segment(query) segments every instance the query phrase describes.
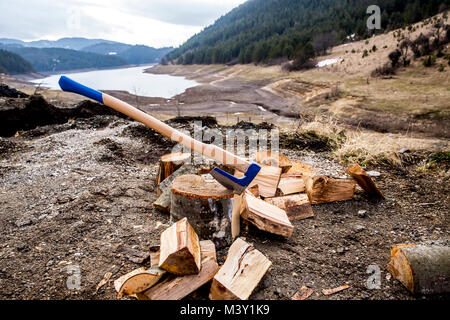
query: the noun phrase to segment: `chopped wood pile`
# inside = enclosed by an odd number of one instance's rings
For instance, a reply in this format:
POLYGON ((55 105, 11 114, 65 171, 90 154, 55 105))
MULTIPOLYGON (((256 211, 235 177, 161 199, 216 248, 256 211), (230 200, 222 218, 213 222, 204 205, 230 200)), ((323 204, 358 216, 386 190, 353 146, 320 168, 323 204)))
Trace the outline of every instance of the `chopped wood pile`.
MULTIPOLYGON (((339 178, 318 174, 319 169, 297 162, 272 152, 258 152, 254 160, 261 164, 265 177, 278 175, 279 179, 256 177, 243 194, 237 195, 221 185, 210 176, 205 168, 196 169, 189 164, 182 164, 188 160, 184 153, 166 155, 161 158, 157 184, 158 198, 154 204, 155 208, 170 215, 172 221, 178 221, 161 233, 160 246, 152 248, 150 268, 142 267, 120 277, 114 283, 119 298, 132 296, 140 300, 169 300, 182 299, 204 285, 210 283, 209 298, 215 300, 247 300, 273 263, 263 254, 238 236, 241 221, 266 232, 289 238, 295 233, 292 221, 314 218, 313 205, 352 199, 358 184, 370 197, 384 200, 384 196, 367 173, 357 163, 347 169, 348 177, 339 178), (216 248, 228 248, 228 253, 222 266, 217 265, 216 248)), ((436 246, 412 245, 394 247, 388 270, 412 292, 440 292, 448 290, 448 244, 444 248, 436 246), (443 272, 433 269, 433 262, 422 262, 433 254, 446 269, 446 283, 440 287, 434 285, 443 272)), ((300 300, 308 298, 312 293, 311 289, 304 287, 291 299, 300 300)), ((323 290, 324 295, 333 294, 349 287, 342 286, 334 289, 323 290)), ((235 170, 235 177, 243 176, 241 172, 235 170)))

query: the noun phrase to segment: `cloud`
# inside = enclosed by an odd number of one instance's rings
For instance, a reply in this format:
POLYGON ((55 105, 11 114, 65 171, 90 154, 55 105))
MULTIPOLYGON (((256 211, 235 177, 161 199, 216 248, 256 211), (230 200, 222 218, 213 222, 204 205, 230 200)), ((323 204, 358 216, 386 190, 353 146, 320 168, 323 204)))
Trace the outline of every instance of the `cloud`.
POLYGON ((145 16, 165 22, 173 24, 196 26, 202 26, 204 27, 212 23, 222 15, 226 13, 236 6, 244 2, 243 0, 211 0, 154 0, 150 1, 138 0, 128 0, 123 2, 123 8, 128 11, 136 15, 145 16))
POLYGON ((33 1, 17 0, 12 1, 2 1, 0 8, 0 37, 6 37, 17 38, 27 40, 48 38, 49 39, 55 39, 66 36, 71 33, 74 36, 88 36, 94 33, 103 34, 107 34, 111 32, 111 27, 107 24, 100 23, 98 19, 87 16, 82 14, 82 10, 78 5, 77 1, 69 1, 59 2, 48 0, 33 1))
POLYGON ((107 1, 97 0, 67 0, 63 1, 47 0, 21 0, 7 1, 1 0, 0 5, 0 37, 18 38, 24 40, 48 39, 53 40, 63 37, 74 37, 101 38, 133 44, 144 44, 159 47, 164 46, 179 45, 240 3, 245 0, 111 0, 107 1))

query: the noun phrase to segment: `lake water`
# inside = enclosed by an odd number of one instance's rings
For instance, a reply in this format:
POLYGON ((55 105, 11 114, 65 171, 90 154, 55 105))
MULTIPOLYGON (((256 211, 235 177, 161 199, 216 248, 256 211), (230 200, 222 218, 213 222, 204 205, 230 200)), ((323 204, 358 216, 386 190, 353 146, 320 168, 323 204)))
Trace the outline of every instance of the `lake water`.
POLYGON ((153 66, 140 66, 136 67, 93 71, 73 73, 63 73, 50 76, 46 78, 33 80, 32 82, 37 84, 42 83, 41 86, 47 87, 54 90, 60 90, 58 83, 61 75, 66 75, 72 79, 97 90, 118 90, 127 91, 132 94, 136 94, 140 96, 157 97, 169 98, 182 93, 187 89, 199 85, 196 81, 191 80, 181 77, 166 75, 156 75, 143 72, 153 66))

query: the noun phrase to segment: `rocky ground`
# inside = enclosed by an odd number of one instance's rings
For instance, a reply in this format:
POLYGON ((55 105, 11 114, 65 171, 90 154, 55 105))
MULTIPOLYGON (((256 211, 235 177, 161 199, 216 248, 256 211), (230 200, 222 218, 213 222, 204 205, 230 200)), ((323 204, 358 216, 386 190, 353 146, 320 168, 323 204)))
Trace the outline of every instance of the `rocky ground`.
MULTIPOLYGON (((159 156, 172 151, 173 143, 139 123, 110 114, 102 114, 95 106, 82 104, 61 110, 46 108, 60 115, 71 115, 48 124, 40 123, 18 128, 11 134, 4 134, 0 141, 0 299, 116 299, 112 281, 138 267, 148 265, 148 247, 159 243, 160 233, 170 225, 169 216, 156 211, 152 204, 156 199, 155 181, 159 156), (109 271, 112 275, 109 282, 97 290, 97 285, 109 271), (79 288, 72 291, 70 282, 79 271, 79 288)), ((313 206, 314 218, 294 222, 294 234, 289 240, 263 232, 245 224, 240 235, 266 255, 274 263, 250 299, 290 299, 304 284, 315 291, 309 299, 448 299, 448 296, 414 297, 397 281, 390 276, 385 268, 390 258, 390 247, 400 243, 447 238, 449 221, 449 164, 447 159, 431 170, 418 170, 427 155, 410 153, 402 166, 368 167, 381 173, 375 180, 388 199, 373 203, 360 189, 352 200, 313 206), (366 282, 371 275, 367 271, 370 265, 379 266, 381 274, 381 289, 367 289, 366 282), (351 288, 330 296, 324 296, 320 290, 333 288, 347 283, 351 288)), ((300 142, 288 144, 281 152, 289 157, 342 175, 346 167, 329 156, 329 148, 311 148, 317 144, 300 142)), ((25 110, 36 97, 26 98, 1 98, 0 111, 6 112, 14 105, 25 110)), ((206 285, 187 299, 207 299, 208 289, 206 285)), ((187 118, 169 123, 179 128, 191 128, 187 118)), ((223 263, 227 249, 218 251, 218 263, 223 263)), ((210 119, 204 125, 217 126, 210 119)), ((255 125, 242 123, 243 127, 255 125)))

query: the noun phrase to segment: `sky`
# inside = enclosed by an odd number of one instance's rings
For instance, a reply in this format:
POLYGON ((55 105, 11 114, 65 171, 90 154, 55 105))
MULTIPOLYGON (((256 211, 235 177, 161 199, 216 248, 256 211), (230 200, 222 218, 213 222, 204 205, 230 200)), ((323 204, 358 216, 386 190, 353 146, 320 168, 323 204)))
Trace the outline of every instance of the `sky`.
POLYGON ((0 0, 0 38, 13 38, 26 41, 46 39, 51 40, 56 40, 63 37, 73 37, 98 38, 133 44, 142 44, 158 48, 168 46, 176 47, 226 13, 247 0, 97 0, 0 0))

